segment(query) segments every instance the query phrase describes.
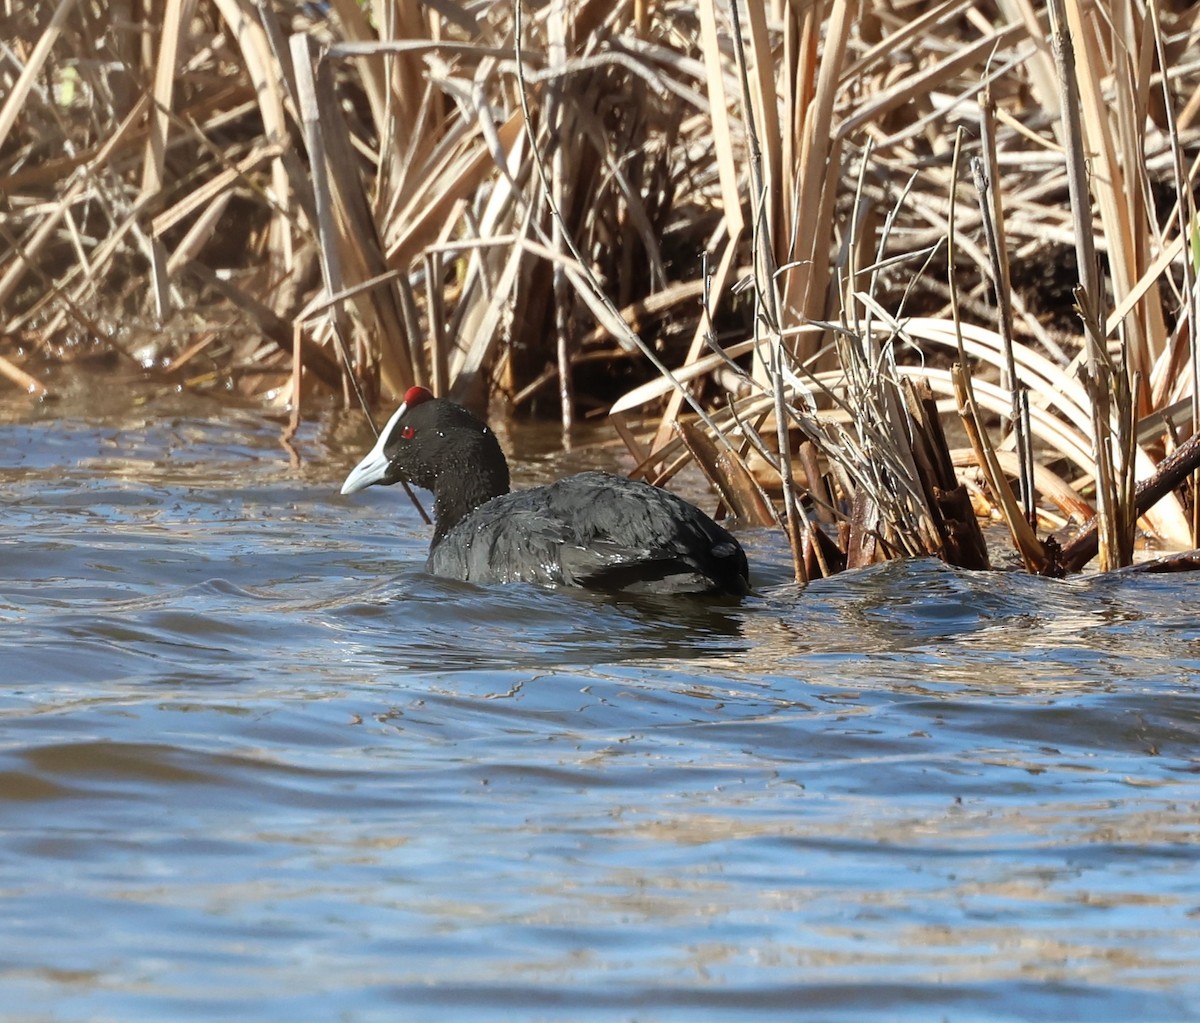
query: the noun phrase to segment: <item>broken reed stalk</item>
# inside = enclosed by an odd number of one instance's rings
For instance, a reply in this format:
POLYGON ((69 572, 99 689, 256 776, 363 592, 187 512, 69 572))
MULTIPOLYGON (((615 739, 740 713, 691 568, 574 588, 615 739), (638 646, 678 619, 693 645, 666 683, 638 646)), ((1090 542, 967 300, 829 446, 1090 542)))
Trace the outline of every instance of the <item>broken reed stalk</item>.
POLYGON ((959 178, 963 128, 956 133, 951 169, 951 202, 949 207, 947 227, 947 270, 951 310, 958 350, 958 361, 952 370, 957 406, 980 468, 1008 526, 1014 546, 1020 554, 1028 571, 1040 574, 1050 571, 1053 560, 1018 505, 987 434, 974 391, 959 313, 956 261, 957 242, 956 223, 957 202, 953 201, 959 178))
MULTIPOLYGON (((1137 485, 1133 510, 1135 516, 1143 515, 1161 499, 1175 490, 1200 469, 1200 434, 1195 434, 1162 461, 1153 476, 1137 485)), ((1060 560, 1063 570, 1067 572, 1078 572, 1098 553, 1099 541, 1098 520, 1093 519, 1071 542, 1064 546, 1060 560)))
POLYGON ((911 378, 901 380, 902 392, 910 419, 913 457, 918 478, 924 490, 930 516, 937 533, 940 557, 951 565, 972 570, 985 570, 991 567, 986 541, 966 486, 958 480, 936 402, 927 383, 914 384, 911 378))
MULTIPOLYGON (((334 219, 333 199, 329 182, 317 89, 314 72, 314 42, 306 33, 296 33, 290 37, 290 47, 297 88, 297 102, 304 131, 317 216, 318 239, 321 252, 320 264, 327 294, 331 296, 343 291, 340 251, 334 219)), ((377 434, 367 403, 358 385, 358 380, 346 335, 344 306, 337 302, 329 308, 331 329, 344 367, 343 381, 344 399, 348 405, 352 386, 360 406, 367 415, 373 432, 377 434)))
POLYGON ((767 189, 763 176, 762 162, 738 8, 736 2, 729 7, 736 65, 740 76, 743 108, 749 153, 749 179, 754 249, 755 283, 755 328, 756 338, 759 324, 765 324, 769 335, 770 367, 778 447, 778 461, 785 512, 785 518, 796 584, 807 584, 808 576, 802 552, 803 545, 802 528, 807 532, 808 522, 798 511, 793 481, 792 457, 784 373, 785 353, 781 331, 781 305, 777 289, 774 243, 766 216, 767 189))
POLYGON ((1101 571, 1106 571, 1129 564, 1132 559, 1133 520, 1121 512, 1120 497, 1124 488, 1118 483, 1117 472, 1130 472, 1128 463, 1121 465, 1112 418, 1117 372, 1108 354, 1102 325, 1105 321, 1085 163, 1085 152, 1074 43, 1063 0, 1048 0, 1052 45, 1061 93, 1063 142, 1066 151, 1068 184, 1080 284, 1075 292, 1078 311, 1083 325, 1087 368, 1084 381, 1091 398, 1096 497, 1097 529, 1101 571))
POLYGON ((46 387, 35 378, 2 356, 0 356, 0 374, 26 393, 39 398, 46 396, 48 392, 46 387))
POLYGON ((998 314, 998 329, 1003 345, 1004 360, 1001 386, 1010 389, 1012 401, 1009 419, 1021 468, 1019 475, 1019 497, 1026 520, 1032 525, 1036 523, 1035 495, 1032 489, 1032 468, 1026 457, 1031 445, 1027 429, 1027 416, 1022 416, 1022 403, 1027 409, 1027 396, 1018 376, 1015 362, 1009 261, 1004 226, 1003 196, 993 184, 999 181, 999 163, 997 155, 995 131, 995 108, 989 85, 979 95, 982 158, 971 160, 971 167, 979 198, 980 214, 998 314))
MULTIPOLYGON (((1166 132, 1170 147, 1172 176, 1176 195, 1174 211, 1179 240, 1189 237, 1191 224, 1200 227, 1194 194, 1185 169, 1179 130, 1175 114, 1169 78, 1165 73, 1160 76, 1166 132)), ((1200 342, 1197 327, 1200 322, 1200 290, 1197 286, 1196 271, 1192 259, 1185 256, 1181 261, 1183 276, 1184 317, 1188 325, 1188 345, 1191 394, 1191 423, 1193 435, 1200 434, 1200 342)), ((1157 4, 1149 4, 1148 11, 1158 64, 1164 70, 1168 65, 1163 29, 1157 4)), ((1200 474, 1193 474, 1191 480, 1191 542, 1194 547, 1200 541, 1200 474)))

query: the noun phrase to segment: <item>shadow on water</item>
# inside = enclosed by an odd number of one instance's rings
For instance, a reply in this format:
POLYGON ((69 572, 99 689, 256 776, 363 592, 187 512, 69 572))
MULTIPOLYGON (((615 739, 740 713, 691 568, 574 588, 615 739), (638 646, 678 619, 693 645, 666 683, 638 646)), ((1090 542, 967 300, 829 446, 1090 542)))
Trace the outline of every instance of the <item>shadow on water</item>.
POLYGON ((524 584, 485 588, 410 571, 328 608, 329 625, 341 634, 340 642, 355 655, 401 671, 455 669, 572 666, 648 658, 685 661, 689 659, 731 657, 746 651, 740 607, 730 602, 646 597, 618 597, 572 590, 557 591, 524 584))

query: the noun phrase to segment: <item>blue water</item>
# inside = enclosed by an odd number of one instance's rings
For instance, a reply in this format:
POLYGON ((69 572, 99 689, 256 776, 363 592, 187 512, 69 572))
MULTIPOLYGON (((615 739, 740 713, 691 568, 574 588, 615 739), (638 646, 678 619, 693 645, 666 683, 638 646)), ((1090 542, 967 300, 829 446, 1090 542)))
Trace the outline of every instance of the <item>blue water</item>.
MULTIPOLYGON (((355 419, 325 416, 301 430, 294 465, 273 418, 196 399, 148 394, 75 413, 6 396, 0 414, 0 1020, 599 1020, 1200 1020, 1200 631, 1191 576, 1113 577, 1054 583, 1014 574, 967 575, 928 561, 889 565, 796 589, 780 538, 766 531, 743 534, 760 591, 740 604, 638 603, 525 587, 475 588, 422 574, 427 531, 401 493, 378 488, 344 499, 336 491, 366 439, 355 419)), ((613 458, 590 447, 563 459, 516 433, 518 484, 613 458)))

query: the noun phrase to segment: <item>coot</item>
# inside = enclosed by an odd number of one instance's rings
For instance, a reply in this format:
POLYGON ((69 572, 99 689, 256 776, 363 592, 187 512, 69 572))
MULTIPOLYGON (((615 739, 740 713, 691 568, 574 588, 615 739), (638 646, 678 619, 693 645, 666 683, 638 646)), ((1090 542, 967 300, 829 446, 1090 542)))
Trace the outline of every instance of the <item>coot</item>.
POLYGON ((748 593, 748 560, 735 538, 691 504, 659 488, 603 472, 586 472, 543 486, 511 493, 507 461, 492 430, 470 411, 414 386, 379 436, 375 446, 350 473, 340 491, 348 495, 373 484, 391 485, 403 479, 433 492, 435 528, 426 567, 431 574, 480 583, 528 582, 641 593, 748 593))

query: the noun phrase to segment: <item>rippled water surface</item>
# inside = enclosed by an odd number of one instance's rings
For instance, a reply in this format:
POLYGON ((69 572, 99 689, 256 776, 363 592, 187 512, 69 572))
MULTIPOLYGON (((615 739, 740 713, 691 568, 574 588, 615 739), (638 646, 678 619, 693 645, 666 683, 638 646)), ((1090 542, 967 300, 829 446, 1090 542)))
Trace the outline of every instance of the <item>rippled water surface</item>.
MULTIPOLYGON (((279 441, 281 424, 254 411, 106 386, 107 397, 40 409, 9 393, 0 398, 0 1020, 831 1020, 1200 1020, 1200 638, 1193 577, 1128 577, 1055 584, 1014 575, 967 576, 929 562, 888 566, 796 590, 776 536, 744 535, 760 592, 739 605, 638 604, 524 587, 479 589, 422 575, 427 531, 400 492, 378 488, 344 499, 336 491, 366 438, 354 422, 328 419, 300 431, 298 467, 279 441)), ((527 456, 513 465, 519 483, 561 471, 553 461, 527 456)))

